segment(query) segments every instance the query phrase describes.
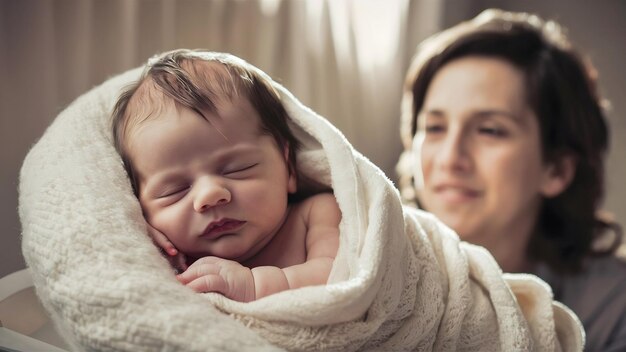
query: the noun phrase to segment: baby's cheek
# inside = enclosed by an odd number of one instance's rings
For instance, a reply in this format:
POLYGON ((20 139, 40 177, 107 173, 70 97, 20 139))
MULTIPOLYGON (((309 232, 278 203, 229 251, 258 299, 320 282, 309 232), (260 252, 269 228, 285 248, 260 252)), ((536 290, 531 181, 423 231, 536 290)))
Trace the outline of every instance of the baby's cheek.
POLYGON ((251 181, 238 188, 233 198, 237 202, 237 206, 259 214, 267 214, 279 211, 287 206, 287 197, 288 195, 286 186, 280 187, 276 182, 251 181))
POLYGON ((171 209, 163 209, 155 212, 152 216, 153 221, 152 225, 166 236, 171 241, 176 245, 177 242, 180 242, 187 232, 191 219, 178 209, 173 208, 171 209))
POLYGON ((250 179, 248 180, 241 180, 233 187, 230 190, 232 194, 232 200, 236 201, 239 204, 246 204, 244 205, 256 204, 257 202, 266 200, 275 193, 271 191, 272 187, 270 183, 264 181, 259 179, 250 179))

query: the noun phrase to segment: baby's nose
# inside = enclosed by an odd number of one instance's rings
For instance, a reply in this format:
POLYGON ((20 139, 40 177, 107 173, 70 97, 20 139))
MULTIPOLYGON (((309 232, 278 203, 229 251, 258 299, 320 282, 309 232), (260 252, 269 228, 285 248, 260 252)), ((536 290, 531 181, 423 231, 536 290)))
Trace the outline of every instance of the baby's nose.
POLYGON ((197 184, 195 188, 194 209, 198 212, 202 212, 219 205, 228 204, 231 199, 231 193, 225 186, 210 180, 205 181, 197 184))

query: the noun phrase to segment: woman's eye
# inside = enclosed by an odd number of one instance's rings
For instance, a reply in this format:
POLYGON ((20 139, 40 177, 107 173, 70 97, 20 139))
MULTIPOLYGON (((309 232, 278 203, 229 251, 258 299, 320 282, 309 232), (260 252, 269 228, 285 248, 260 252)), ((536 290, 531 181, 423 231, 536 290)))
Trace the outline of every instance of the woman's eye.
POLYGON ((425 126, 425 131, 427 134, 431 134, 440 133, 444 131, 445 131, 445 126, 441 124, 429 124, 425 126))
POLYGON ((507 135, 506 130, 503 129, 498 127, 490 127, 484 126, 486 127, 479 127, 479 133, 482 134, 495 137, 502 137, 507 135))

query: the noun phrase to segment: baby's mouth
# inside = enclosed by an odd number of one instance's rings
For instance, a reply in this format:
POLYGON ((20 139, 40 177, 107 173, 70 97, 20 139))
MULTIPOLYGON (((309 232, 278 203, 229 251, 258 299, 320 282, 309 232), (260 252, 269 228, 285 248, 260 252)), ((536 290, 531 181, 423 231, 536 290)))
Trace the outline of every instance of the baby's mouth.
POLYGON ((209 238, 210 239, 215 238, 227 233, 235 231, 242 227, 246 222, 240 220, 225 218, 214 221, 209 224, 201 235, 201 237, 209 238))

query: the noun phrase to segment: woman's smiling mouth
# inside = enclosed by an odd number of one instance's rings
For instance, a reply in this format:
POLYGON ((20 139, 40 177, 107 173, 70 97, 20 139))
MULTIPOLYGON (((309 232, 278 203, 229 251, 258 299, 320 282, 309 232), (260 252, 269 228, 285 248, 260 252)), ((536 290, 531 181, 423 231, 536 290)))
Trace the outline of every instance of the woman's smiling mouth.
POLYGON ((434 193, 441 198, 444 202, 451 203, 461 203, 473 200, 479 197, 483 193, 470 188, 456 185, 441 185, 434 188, 434 193))

